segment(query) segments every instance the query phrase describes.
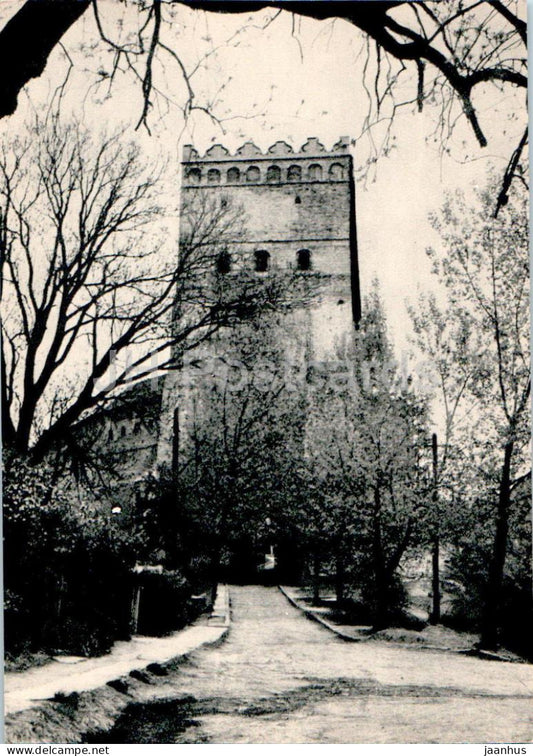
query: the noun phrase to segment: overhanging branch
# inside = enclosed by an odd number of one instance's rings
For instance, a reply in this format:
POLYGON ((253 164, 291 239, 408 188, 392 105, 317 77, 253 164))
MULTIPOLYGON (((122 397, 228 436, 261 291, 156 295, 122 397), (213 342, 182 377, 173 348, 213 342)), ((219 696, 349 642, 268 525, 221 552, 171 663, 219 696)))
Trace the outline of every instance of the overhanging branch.
POLYGON ((27 0, 20 10, 12 17, 0 32, 0 71, 2 72, 0 80, 0 117, 4 117, 13 113, 17 106, 18 95, 23 87, 33 78, 40 76, 44 71, 49 55, 67 31, 81 16, 89 6, 91 0, 27 0))

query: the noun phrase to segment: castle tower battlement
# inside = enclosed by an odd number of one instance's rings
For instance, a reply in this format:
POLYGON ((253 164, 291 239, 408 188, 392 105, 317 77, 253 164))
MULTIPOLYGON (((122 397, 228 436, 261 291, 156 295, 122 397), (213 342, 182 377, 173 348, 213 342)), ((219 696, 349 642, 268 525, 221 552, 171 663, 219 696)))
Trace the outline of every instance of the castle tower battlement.
POLYGON ((224 185, 229 186, 270 184, 271 185, 325 182, 346 182, 349 178, 351 167, 350 142, 348 137, 342 137, 329 152, 317 138, 309 138, 299 151, 294 151, 290 145, 283 141, 276 141, 264 154, 251 140, 245 143, 232 155, 227 148, 220 144, 214 144, 202 157, 192 145, 185 145, 183 152, 183 183, 185 187, 199 185, 209 187, 224 185))

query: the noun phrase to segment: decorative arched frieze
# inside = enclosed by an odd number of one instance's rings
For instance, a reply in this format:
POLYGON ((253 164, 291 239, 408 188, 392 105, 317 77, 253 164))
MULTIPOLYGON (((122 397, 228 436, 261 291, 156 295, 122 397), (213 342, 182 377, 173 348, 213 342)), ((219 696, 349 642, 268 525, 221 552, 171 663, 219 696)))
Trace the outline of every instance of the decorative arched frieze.
POLYGON ((235 183, 239 183, 241 178, 241 174, 239 168, 234 166, 229 168, 226 175, 226 181, 228 184, 235 183))
POLYGON ((187 182, 191 184, 200 184, 202 176, 201 170, 198 168, 192 168, 187 171, 186 176, 187 182))
POLYGON ((297 182, 301 181, 302 174, 300 165, 294 164, 288 167, 287 174, 287 180, 290 182, 297 182))
POLYGON ((281 180, 281 170, 279 166, 275 165, 270 165, 267 170, 267 174, 266 178, 268 183, 279 183, 281 180))
POLYGON ((332 180, 342 180, 344 177, 344 170, 343 166, 339 163, 333 163, 329 169, 329 178, 332 180))
POLYGON ((256 166, 249 166, 246 172, 246 183, 258 183, 261 179, 261 174, 260 169, 256 166))
POLYGON ((212 168, 208 170, 207 175, 207 182, 210 184, 220 184, 221 179, 221 175, 219 170, 214 168, 212 168))

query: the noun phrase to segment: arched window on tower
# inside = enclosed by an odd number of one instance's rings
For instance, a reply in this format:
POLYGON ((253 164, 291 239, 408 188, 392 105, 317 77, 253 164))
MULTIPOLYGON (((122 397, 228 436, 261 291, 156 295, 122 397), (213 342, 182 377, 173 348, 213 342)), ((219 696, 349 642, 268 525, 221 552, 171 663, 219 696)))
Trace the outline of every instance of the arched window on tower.
POLYGON ((318 164, 311 164, 308 169, 308 178, 311 180, 318 181, 322 180, 322 167, 318 164))
POLYGON ((186 177, 190 184, 199 184, 201 181, 201 173, 200 169, 196 168, 192 168, 187 172, 186 177))
POLYGON ((213 169, 209 169, 207 175, 207 179, 208 183, 213 184, 219 184, 221 179, 221 175, 219 170, 217 169, 211 168, 213 169))
POLYGON ((297 181, 301 181, 301 167, 297 165, 292 165, 288 168, 287 177, 288 181, 296 182, 297 181))
POLYGON ((297 252, 297 269, 300 271, 309 271, 311 268, 311 252, 307 249, 302 249, 297 252))
POLYGON ((269 266, 270 255, 268 251, 264 250, 256 250, 254 254, 255 258, 255 272, 265 272, 268 270, 269 266))
POLYGON ((227 172, 226 179, 227 183, 240 183, 240 170, 236 167, 230 167, 227 172))
POLYGON ((342 180, 344 177, 344 170, 342 165, 338 163, 333 163, 329 169, 329 178, 332 180, 342 180))
POLYGON ((223 250, 218 256, 216 262, 216 267, 217 273, 224 275, 231 271, 231 257, 227 250, 223 250))
POLYGON ((246 172, 246 183, 255 183, 260 181, 261 176, 259 168, 255 166, 250 166, 246 172))
POLYGON ((278 165, 270 165, 267 170, 267 182, 276 183, 280 182, 281 178, 281 171, 278 165))

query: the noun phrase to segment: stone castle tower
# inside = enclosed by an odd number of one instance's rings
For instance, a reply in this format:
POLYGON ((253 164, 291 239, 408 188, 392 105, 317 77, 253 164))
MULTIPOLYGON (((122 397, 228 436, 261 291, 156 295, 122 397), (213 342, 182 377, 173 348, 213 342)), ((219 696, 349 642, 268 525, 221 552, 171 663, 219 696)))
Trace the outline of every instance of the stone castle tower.
POLYGON ((244 143, 232 156, 225 147, 218 144, 211 147, 202 158, 192 145, 185 145, 182 166, 182 207, 189 193, 201 188, 242 209, 246 233, 244 237, 233 239, 226 263, 230 267, 232 251, 245 259, 250 269, 259 272, 282 268, 321 273, 328 277, 328 284, 318 303, 312 309, 311 320, 315 357, 323 355, 345 331, 351 331, 360 318, 360 298, 355 217, 355 196, 352 161, 348 138, 343 137, 328 152, 317 138, 309 138, 298 152, 284 141, 277 141, 264 153, 251 142, 244 143))
MULTIPOLYGON (((202 157, 192 145, 185 145, 182 164, 181 219, 188 215, 187 209, 199 195, 212 200, 212 205, 237 207, 244 223, 241 232, 229 240, 219 260, 219 274, 230 273, 234 262, 259 275, 268 276, 270 271, 293 271, 296 275, 319 274, 321 281, 320 293, 309 306, 287 316, 275 335, 267 324, 264 335, 280 342, 286 341, 285 353, 293 364, 308 365, 335 356, 335 349, 352 336, 361 315, 355 215, 355 195, 352 159, 349 149, 349 138, 340 139, 329 152, 316 138, 309 138, 298 152, 284 141, 275 142, 264 154, 253 142, 244 143, 233 155, 220 144, 213 145, 202 157)), ((166 377, 163 401, 163 419, 158 454, 159 463, 176 456, 189 434, 197 402, 198 370, 188 368, 187 363, 211 362, 214 354, 223 355, 226 348, 223 335, 219 335, 212 344, 206 343, 184 363, 181 370, 166 377)), ((208 378, 216 372, 216 367, 208 371, 208 378)))
MULTIPOLYGON (((275 340, 286 336, 293 349, 295 330, 300 337, 295 362, 314 360, 320 362, 333 354, 336 344, 352 334, 359 320, 361 310, 356 236, 355 199, 352 159, 347 138, 341 138, 329 152, 316 138, 309 138, 298 152, 280 140, 264 152, 248 141, 232 155, 221 144, 212 146, 202 158, 190 144, 184 148, 182 167, 181 218, 185 213, 185 206, 198 190, 214 198, 218 204, 230 203, 241 212, 245 233, 230 240, 224 265, 229 273, 233 257, 259 276, 268 276, 269 271, 294 271, 295 275, 319 274, 324 283, 317 298, 306 308, 287 317, 282 326, 283 333, 264 330, 275 340)), ((186 442, 196 399, 195 385, 199 370, 185 364, 181 371, 172 371, 154 384, 151 380, 139 383, 123 395, 117 409, 117 416, 103 415, 97 419, 107 454, 114 453, 124 474, 119 495, 121 503, 128 498, 129 481, 137 481, 150 472, 155 474, 161 464, 169 464, 186 442)), ((189 364, 226 348, 223 334, 216 344, 207 344, 188 357, 189 364)))

